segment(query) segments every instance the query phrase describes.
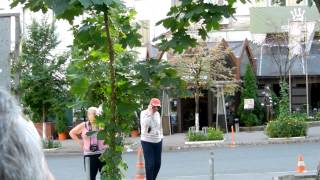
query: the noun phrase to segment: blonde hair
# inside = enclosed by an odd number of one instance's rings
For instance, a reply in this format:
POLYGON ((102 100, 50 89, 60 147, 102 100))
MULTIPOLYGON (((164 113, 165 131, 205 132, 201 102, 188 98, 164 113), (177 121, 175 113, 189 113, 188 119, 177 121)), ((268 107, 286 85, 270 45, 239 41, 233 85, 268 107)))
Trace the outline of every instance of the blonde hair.
POLYGON ((97 108, 95 107, 89 107, 87 111, 87 113, 92 112, 94 112, 96 115, 97 111, 97 108))

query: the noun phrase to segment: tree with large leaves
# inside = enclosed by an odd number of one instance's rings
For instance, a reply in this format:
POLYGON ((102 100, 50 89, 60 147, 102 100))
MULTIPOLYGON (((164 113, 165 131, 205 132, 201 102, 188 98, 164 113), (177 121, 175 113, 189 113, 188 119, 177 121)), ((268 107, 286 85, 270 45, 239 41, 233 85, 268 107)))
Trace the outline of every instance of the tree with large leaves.
MULTIPOLYGON (((173 6, 167 14, 166 18, 157 23, 162 25, 170 31, 160 36, 155 40, 159 40, 159 44, 160 49, 165 50, 172 49, 176 52, 181 53, 186 49, 190 47, 195 47, 200 36, 203 41, 207 39, 210 32, 214 30, 219 30, 220 26, 220 22, 223 17, 229 18, 235 13, 235 9, 233 6, 236 0, 228 0, 221 4, 216 4, 209 0, 181 0, 177 5, 173 6), (194 33, 190 33, 191 28, 197 31, 194 33)), ((239 0, 243 3, 247 2, 247 0, 239 0)))

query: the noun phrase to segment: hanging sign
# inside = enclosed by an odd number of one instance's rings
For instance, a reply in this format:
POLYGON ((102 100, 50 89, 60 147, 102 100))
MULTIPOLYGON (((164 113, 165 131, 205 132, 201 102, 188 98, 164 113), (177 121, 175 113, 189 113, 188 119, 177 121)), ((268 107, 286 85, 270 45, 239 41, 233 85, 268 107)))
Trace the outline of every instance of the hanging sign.
POLYGON ((246 110, 250 110, 254 109, 254 99, 244 99, 244 109, 246 110))

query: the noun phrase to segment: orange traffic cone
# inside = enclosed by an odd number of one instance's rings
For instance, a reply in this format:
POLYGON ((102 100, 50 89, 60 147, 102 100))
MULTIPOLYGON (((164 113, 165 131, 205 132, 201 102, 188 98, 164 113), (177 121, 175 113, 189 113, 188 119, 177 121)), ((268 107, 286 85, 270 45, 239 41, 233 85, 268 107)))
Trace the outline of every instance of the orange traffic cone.
POLYGON ((296 171, 298 173, 302 173, 306 172, 306 168, 304 160, 304 157, 301 155, 298 156, 298 161, 296 171))
POLYGON ((138 152, 138 160, 136 164, 137 171, 135 176, 135 180, 144 180, 146 179, 145 172, 145 167, 143 157, 143 151, 141 147, 139 147, 138 152))

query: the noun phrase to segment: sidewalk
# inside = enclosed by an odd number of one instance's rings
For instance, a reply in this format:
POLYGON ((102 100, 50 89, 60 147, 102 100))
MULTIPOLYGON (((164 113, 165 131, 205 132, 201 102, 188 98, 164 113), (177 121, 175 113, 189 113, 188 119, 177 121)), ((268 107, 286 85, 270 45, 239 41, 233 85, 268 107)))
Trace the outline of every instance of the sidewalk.
MULTIPOLYGON (((271 140, 265 135, 263 131, 243 132, 235 133, 235 145, 239 146, 244 145, 252 145, 275 144, 299 143, 316 142, 320 142, 320 126, 315 127, 310 127, 308 130, 308 135, 306 138, 280 139, 271 140)), ((186 138, 185 134, 181 133, 177 133, 179 134, 174 134, 170 136, 165 136, 163 142, 163 151, 167 151, 187 149, 196 148, 221 147, 228 147, 232 144, 231 137, 231 133, 225 134, 225 138, 224 142, 219 143, 203 144, 197 144, 187 145, 185 144, 186 138)), ((81 150, 78 144, 74 141, 69 139, 61 142, 62 148, 52 151, 45 151, 46 154, 82 154, 81 150)), ((140 138, 130 138, 130 137, 125 140, 125 148, 127 152, 136 151, 139 146, 140 142, 140 138)))

